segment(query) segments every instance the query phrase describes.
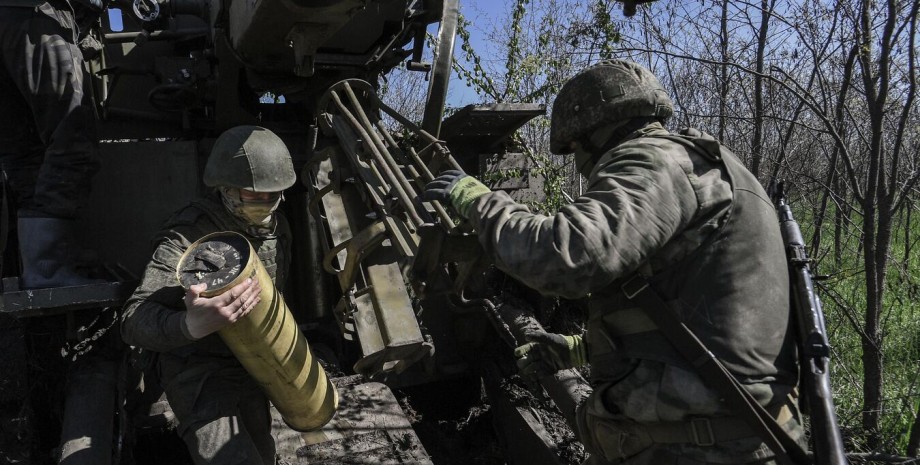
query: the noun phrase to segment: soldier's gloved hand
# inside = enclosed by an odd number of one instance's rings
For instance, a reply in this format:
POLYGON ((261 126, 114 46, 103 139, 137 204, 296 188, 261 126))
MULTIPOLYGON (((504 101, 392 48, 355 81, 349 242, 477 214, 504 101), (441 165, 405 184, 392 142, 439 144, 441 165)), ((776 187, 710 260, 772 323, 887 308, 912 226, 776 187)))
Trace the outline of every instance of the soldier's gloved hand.
POLYGON ((183 329, 189 337, 196 340, 213 333, 247 315, 261 300, 260 294, 261 288, 257 280, 248 279, 224 293, 213 297, 204 297, 200 294, 205 291, 207 287, 205 283, 190 286, 184 299, 186 310, 184 314, 183 329))
POLYGON ((492 191, 476 179, 459 170, 446 170, 426 185, 423 199, 430 201, 435 200, 443 202, 449 201, 459 214, 466 218, 469 218, 469 210, 476 199, 492 191))
POLYGON ((587 355, 585 346, 581 336, 566 336, 559 334, 537 331, 526 336, 529 343, 518 347, 514 350, 514 354, 520 375, 526 378, 533 379, 552 374, 564 369, 579 367, 587 363, 587 355))

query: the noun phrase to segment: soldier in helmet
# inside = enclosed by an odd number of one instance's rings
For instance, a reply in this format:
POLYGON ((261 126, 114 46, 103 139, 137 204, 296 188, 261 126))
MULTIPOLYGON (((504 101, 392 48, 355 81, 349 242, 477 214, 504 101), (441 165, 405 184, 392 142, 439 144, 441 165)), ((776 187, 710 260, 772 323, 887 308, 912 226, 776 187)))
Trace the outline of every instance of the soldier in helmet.
POLYGON ((555 101, 551 117, 551 151, 560 154, 574 153, 575 166, 588 180, 587 192, 551 216, 536 215, 501 191, 493 192, 474 178, 457 171, 447 171, 426 186, 425 198, 448 201, 476 226, 481 244, 497 267, 542 293, 570 298, 589 297, 589 317, 585 335, 535 334, 515 352, 522 375, 534 376, 591 363, 592 394, 577 412, 579 437, 591 454, 590 463, 663 464, 772 463, 775 455, 754 430, 724 400, 659 330, 646 313, 668 309, 647 308, 622 286, 636 275, 648 280, 649 287, 708 348, 755 399, 801 444, 803 435, 794 401, 797 373, 785 257, 775 212, 761 185, 733 154, 710 136, 690 128, 673 135, 661 125, 673 113, 671 99, 650 71, 632 62, 611 59, 587 68, 564 85, 555 101))
POLYGON ((286 219, 277 210, 282 199, 282 191, 292 186, 296 179, 290 155, 284 142, 269 130, 254 126, 239 126, 226 131, 215 142, 205 168, 204 183, 213 189, 211 193, 178 211, 155 238, 156 249, 139 286, 126 304, 122 318, 121 332, 125 343, 157 353, 157 368, 162 386, 179 423, 178 430, 196 464, 235 464, 268 465, 275 463, 275 445, 270 433, 271 420, 267 398, 215 332, 246 315, 259 301, 259 283, 247 280, 221 295, 209 298, 201 296, 207 284, 195 285, 185 292, 176 278, 176 266, 181 256, 191 244, 207 234, 222 231, 237 231, 248 238, 278 289, 283 289, 290 263, 291 233, 286 219))

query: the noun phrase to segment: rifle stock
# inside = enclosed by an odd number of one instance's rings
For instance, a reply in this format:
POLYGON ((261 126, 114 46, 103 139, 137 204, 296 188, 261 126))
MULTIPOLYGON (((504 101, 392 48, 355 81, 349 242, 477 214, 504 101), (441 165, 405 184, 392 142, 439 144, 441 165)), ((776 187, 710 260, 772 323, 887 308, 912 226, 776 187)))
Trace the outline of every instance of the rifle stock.
POLYGON ((799 347, 800 376, 804 403, 810 417, 811 437, 815 465, 842 465, 847 463, 843 442, 837 420, 830 385, 829 369, 830 363, 830 347, 827 339, 824 317, 820 300, 816 293, 802 233, 785 198, 782 181, 774 189, 773 199, 776 206, 789 266, 792 310, 795 314, 799 347))

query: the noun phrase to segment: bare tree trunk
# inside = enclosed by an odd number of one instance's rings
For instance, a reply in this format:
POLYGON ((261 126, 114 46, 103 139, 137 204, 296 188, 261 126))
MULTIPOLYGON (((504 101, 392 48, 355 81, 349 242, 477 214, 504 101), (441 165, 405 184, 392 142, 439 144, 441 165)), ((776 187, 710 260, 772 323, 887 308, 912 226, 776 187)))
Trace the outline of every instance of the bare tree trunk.
MULTIPOLYGON (((884 376, 883 353, 883 340, 880 322, 883 308, 888 258, 892 234, 892 214, 883 172, 879 169, 878 195, 878 208, 873 210, 872 214, 877 225, 877 231, 872 231, 871 225, 863 224, 866 228, 865 249, 867 292, 867 306, 865 320, 863 343, 863 356, 865 383, 864 410, 863 417, 867 435, 867 445, 874 450, 881 447, 880 417, 883 407, 883 384, 884 376)), ((884 151, 881 146, 878 152, 884 160, 884 151)))
POLYGON ((906 451, 906 455, 910 457, 917 457, 920 453, 920 405, 918 408, 913 424, 911 428, 906 451))
POLYGON ((724 141, 726 136, 727 119, 726 117, 729 88, 729 80, 728 76, 729 66, 728 64, 730 60, 728 50, 729 41, 728 30, 728 16, 729 0, 723 0, 721 10, 719 43, 722 63, 719 66, 720 70, 719 93, 718 141, 724 141))
POLYGON ((882 290, 878 281, 879 272, 876 261, 877 247, 875 226, 876 216, 876 205, 864 205, 864 234, 862 242, 866 281, 866 307, 863 326, 863 333, 861 337, 864 385, 862 422, 867 444, 871 451, 880 447, 880 414, 882 406, 882 391, 883 373, 880 322, 882 290))
POLYGON ((881 7, 886 15, 879 39, 874 38, 874 14, 870 0, 864 0, 860 6, 859 43, 859 60, 870 123, 867 186, 864 199, 863 237, 867 304, 862 337, 864 387, 862 420, 868 448, 876 449, 881 446, 880 416, 883 406, 883 392, 882 335, 880 324, 885 286, 885 279, 890 242, 893 192, 889 191, 886 168, 896 175, 897 169, 896 163, 888 168, 886 149, 883 137, 885 112, 890 84, 890 59, 892 55, 892 41, 898 18, 898 5, 896 0, 889 0, 881 7), (879 47, 877 53, 873 53, 877 42, 879 47))
POLYGON ((894 142, 894 152, 890 177, 891 193, 888 199, 892 213, 899 211, 903 208, 907 209, 907 220, 905 225, 904 262, 905 266, 909 266, 909 260, 911 244, 910 240, 912 200, 912 183, 916 182, 918 175, 914 174, 906 182, 899 198, 896 186, 900 184, 897 175, 901 154, 904 147, 904 137, 907 127, 911 125, 910 120, 911 109, 916 98, 916 42, 918 21, 917 17, 920 12, 920 1, 914 0, 909 15, 909 52, 907 57, 908 65, 907 94, 904 100, 904 106, 901 113, 894 142))
POLYGON ((755 67, 757 73, 754 77, 754 100, 753 131, 751 153, 752 157, 751 172, 755 177, 759 177, 762 160, 762 153, 764 118, 763 89, 764 57, 768 35, 769 20, 774 5, 769 0, 761 0, 761 21, 758 36, 755 67))
MULTIPOLYGON (((825 184, 827 190, 823 193, 819 212, 816 221, 816 227, 812 242, 812 256, 819 256, 817 252, 820 245, 822 225, 828 201, 833 192, 843 199, 847 198, 844 193, 838 191, 837 186, 844 184, 837 175, 838 168, 840 163, 839 157, 843 147, 836 145, 828 166, 827 180, 825 184)), ((841 88, 835 104, 835 117, 837 129, 842 138, 845 134, 847 125, 844 120, 844 116, 847 97, 852 83, 852 75, 858 48, 854 45, 849 51, 841 77, 841 88)), ((834 246, 834 261, 837 268, 839 268, 842 254, 841 248, 842 222, 843 217, 838 206, 835 213, 834 246)))
POLYGON ((910 264, 912 243, 911 242, 911 230, 912 224, 911 219, 913 207, 913 201, 909 199, 905 203, 905 216, 906 216, 904 228, 904 243, 903 262, 906 268, 910 264))
POLYGON ((825 185, 825 189, 822 193, 821 199, 817 213, 815 217, 815 229, 812 237, 811 246, 811 252, 810 256, 815 257, 820 256, 819 251, 821 245, 823 225, 831 194, 834 190, 833 186, 836 184, 836 168, 839 152, 839 148, 835 147, 832 154, 827 175, 828 177, 825 185))
POLYGON ((838 269, 842 266, 843 248, 843 238, 846 226, 846 218, 849 218, 848 209, 845 205, 848 196, 845 190, 845 182, 838 177, 834 183, 834 191, 837 192, 841 200, 837 203, 837 207, 835 207, 834 218, 833 252, 835 268, 838 269))

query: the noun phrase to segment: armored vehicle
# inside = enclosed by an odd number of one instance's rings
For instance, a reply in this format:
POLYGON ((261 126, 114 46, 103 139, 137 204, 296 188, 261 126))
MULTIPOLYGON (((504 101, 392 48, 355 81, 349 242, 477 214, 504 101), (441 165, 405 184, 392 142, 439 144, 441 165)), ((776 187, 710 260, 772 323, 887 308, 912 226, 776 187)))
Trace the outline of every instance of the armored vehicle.
MULTIPOLYGON (((513 166, 517 174, 493 185, 527 196, 540 191, 539 178, 530 177, 526 157, 508 150, 510 134, 545 109, 535 104, 472 105, 443 120, 458 17, 458 0, 120 0, 111 3, 84 45, 98 117, 102 169, 95 178, 91 203, 80 221, 80 237, 98 256, 92 263, 101 283, 61 288, 24 290, 19 287, 15 236, 3 220, 4 252, 1 308, 6 388, 34 391, 17 412, 3 412, 5 422, 23 425, 19 444, 2 444, 7 462, 20 463, 116 464, 182 462, 154 441, 167 441, 174 418, 145 361, 146 355, 123 345, 117 331, 118 311, 135 287, 152 251, 150 240, 170 214, 207 189, 201 182, 204 162, 217 135, 235 125, 259 125, 281 136, 293 156, 298 182, 285 193, 284 209, 294 232, 292 276, 283 294, 297 322, 332 378, 340 397, 338 413, 319 430, 297 433, 277 417, 274 428, 281 463, 432 463, 391 389, 415 386, 423 390, 462 380, 487 394, 507 462, 558 463, 565 461, 537 414, 508 390, 507 379, 514 374, 509 352, 524 333, 539 326, 526 299, 496 301, 495 273, 480 257, 468 227, 443 205, 419 200, 422 186, 444 168, 461 168, 472 173, 513 166), (427 74, 429 88, 419 121, 396 112, 376 95, 381 77, 397 66, 427 74)), ((564 412, 587 390, 579 374, 571 370, 547 379, 543 386, 564 412)))

